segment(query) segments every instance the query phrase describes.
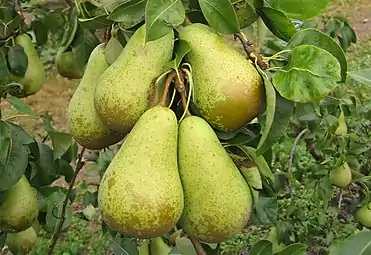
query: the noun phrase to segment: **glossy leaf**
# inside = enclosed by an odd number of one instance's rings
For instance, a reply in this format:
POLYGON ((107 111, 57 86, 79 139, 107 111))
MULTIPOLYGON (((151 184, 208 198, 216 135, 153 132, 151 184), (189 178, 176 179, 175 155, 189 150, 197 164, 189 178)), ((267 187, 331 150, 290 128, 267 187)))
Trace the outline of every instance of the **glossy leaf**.
POLYGON ((24 77, 28 67, 28 58, 24 51, 23 47, 19 45, 15 45, 13 46, 8 48, 7 57, 8 62, 9 70, 13 75, 20 77, 24 77))
POLYGON ((353 79, 365 85, 367 85, 371 86, 371 68, 367 68, 365 69, 364 69, 348 72, 348 75, 353 79))
POLYGON ((54 160, 57 159, 61 158, 62 155, 69 149, 73 142, 74 141, 73 138, 71 134, 67 133, 53 131, 48 133, 52 141, 53 149, 53 156, 54 160))
POLYGON ((79 18, 79 22, 84 29, 91 30, 107 28, 111 26, 113 22, 111 22, 113 21, 108 19, 108 15, 106 14, 102 14, 104 15, 100 15, 90 18, 79 18))
POLYGON ((273 253, 273 245, 271 241, 267 240, 261 240, 259 241, 253 245, 249 253, 249 255, 272 255, 273 253))
POLYGON ((5 100, 9 102, 18 112, 30 115, 34 115, 31 108, 20 99, 16 97, 9 97, 5 99, 5 100))
POLYGON ((277 220, 277 202, 276 198, 271 197, 267 197, 260 195, 259 197, 258 204, 253 215, 253 217, 257 222, 257 224, 271 224, 275 225, 277 220))
POLYGON ((177 26, 183 23, 185 16, 185 10, 180 0, 148 0, 145 10, 146 34, 146 42, 156 40, 164 36, 170 32, 173 28, 173 26, 177 26))
POLYGON ((286 49, 292 49, 300 45, 312 45, 323 49, 327 51, 337 58, 340 64, 341 68, 341 75, 342 77, 341 82, 345 82, 346 78, 348 66, 344 51, 336 41, 327 35, 317 30, 318 29, 309 28, 308 29, 304 29, 295 34, 293 38, 287 43, 286 49))
POLYGON ((108 19, 117 22, 121 22, 123 28, 126 29, 130 28, 136 25, 141 22, 145 19, 145 8, 148 1, 149 0, 133 0, 129 1, 126 1, 121 4, 113 10, 113 12, 106 18, 108 19))
POLYGON ((346 255, 350 254, 355 255, 366 255, 371 254, 371 231, 361 231, 357 233, 352 235, 346 239, 342 242, 338 244, 335 248, 330 251, 330 255, 346 255))
POLYGON ((243 166, 240 166, 239 168, 246 181, 249 185, 251 187, 255 189, 261 190, 262 188, 262 183, 261 176, 257 167, 252 167, 248 168, 243 166))
POLYGON ((12 132, 10 127, 7 122, 0 120, 0 167, 6 164, 6 163, 8 159, 9 155, 12 145, 12 132))
POLYGON ((212 27, 216 30, 221 33, 232 34, 240 32, 240 28, 236 13, 230 0, 198 0, 203 14, 206 19, 211 27, 212 27))
POLYGON ((279 10, 285 13, 289 17, 295 19, 302 20, 309 19, 316 16, 326 9, 330 0, 267 0, 267 2, 271 7, 279 10))
POLYGON ((38 19, 37 19, 33 21, 32 20, 31 26, 36 38, 36 44, 39 46, 43 45, 47 42, 48 36, 48 32, 49 28, 48 27, 45 23, 38 19))
POLYGON ((274 86, 283 97, 292 101, 304 103, 320 100, 327 96, 329 92, 333 90, 337 85, 337 81, 341 80, 341 69, 338 60, 332 55, 326 51, 317 47, 310 45, 301 45, 292 49, 287 65, 275 73, 272 79, 274 86))
POLYGON ((299 243, 294 243, 285 247, 284 249, 277 253, 274 254, 277 255, 305 255, 307 254, 306 249, 307 251, 307 245, 299 243))
POLYGON ((99 40, 98 39, 91 31, 84 29, 83 28, 79 26, 76 33, 76 37, 72 43, 71 47, 74 55, 77 60, 78 61, 80 66, 85 66, 89 58, 91 53, 95 47, 99 44, 99 40))
POLYGON ((78 11, 76 7, 71 7, 68 12, 67 19, 68 22, 65 23, 67 27, 66 27, 61 43, 61 49, 60 47, 59 51, 62 52, 66 51, 71 44, 75 37, 76 31, 77 33, 78 23, 78 11))
POLYGON ((174 50, 175 54, 175 58, 170 62, 166 65, 168 66, 175 69, 179 68, 180 65, 185 55, 190 51, 190 47, 188 43, 186 41, 182 40, 177 40, 175 43, 174 50))
POLYGON ((58 159, 60 160, 57 160, 58 168, 58 174, 64 176, 66 181, 66 182, 70 183, 73 178, 74 174, 74 170, 70 164, 66 161, 62 159, 58 159))
POLYGON ((240 28, 244 28, 249 26, 255 22, 259 17, 255 10, 255 8, 251 5, 250 5, 249 1, 245 0, 246 1, 238 1, 235 5, 234 3, 234 8, 236 13, 240 28))
POLYGON ((295 34, 297 31, 295 27, 288 17, 282 12, 278 10, 271 8, 267 7, 263 7, 256 10, 270 31, 279 38, 285 41, 289 41, 295 34))

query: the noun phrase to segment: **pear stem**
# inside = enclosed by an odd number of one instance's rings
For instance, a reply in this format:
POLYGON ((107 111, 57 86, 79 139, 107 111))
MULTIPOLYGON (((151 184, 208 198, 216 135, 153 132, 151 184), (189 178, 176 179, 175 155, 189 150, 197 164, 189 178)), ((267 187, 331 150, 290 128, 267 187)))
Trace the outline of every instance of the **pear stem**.
POLYGON ((184 22, 182 24, 183 26, 187 26, 192 24, 192 23, 186 14, 184 22))
POLYGON ((106 47, 108 43, 111 38, 112 34, 111 36, 111 27, 110 27, 106 29, 104 36, 104 43, 106 47))
POLYGON ((203 248, 199 241, 191 236, 188 236, 188 237, 191 241, 197 253, 197 255, 207 255, 206 251, 203 248))
POLYGON ((180 93, 181 97, 182 104, 184 111, 184 113, 180 121, 186 116, 189 116, 190 114, 189 110, 188 109, 187 96, 185 87, 184 82, 185 84, 185 76, 184 72, 180 69, 178 69, 177 72, 177 78, 175 82, 175 86, 178 92, 180 93))
POLYGON ((171 71, 167 78, 167 79, 165 83, 164 89, 161 101, 159 105, 168 107, 167 106, 168 104, 167 105, 169 90, 170 86, 176 76, 176 72, 175 71, 171 71))
POLYGON ((236 33, 238 34, 234 34, 235 38, 237 37, 240 41, 244 49, 244 50, 251 61, 255 63, 255 61, 256 61, 258 65, 262 70, 266 70, 267 69, 267 65, 265 64, 261 55, 257 53, 253 47, 252 48, 252 43, 249 41, 247 39, 242 33, 236 33))
POLYGON ((85 153, 85 148, 83 147, 79 155, 78 154, 78 159, 76 165, 75 172, 73 178, 70 183, 69 186, 66 196, 64 200, 61 214, 59 223, 53 235, 51 244, 48 251, 48 255, 52 255, 54 249, 58 240, 60 233, 66 218, 65 216, 67 208, 68 202, 70 196, 75 183, 77 177, 84 164, 83 160, 82 162, 84 151, 85 153))

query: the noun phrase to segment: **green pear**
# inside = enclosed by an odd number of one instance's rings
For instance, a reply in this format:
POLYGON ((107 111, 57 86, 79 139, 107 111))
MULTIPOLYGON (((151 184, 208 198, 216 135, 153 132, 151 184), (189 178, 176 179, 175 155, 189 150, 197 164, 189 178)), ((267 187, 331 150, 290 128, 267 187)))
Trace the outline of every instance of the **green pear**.
POLYGON ((356 217, 357 221, 364 226, 368 228, 371 228, 371 203, 367 203, 357 210, 356 217))
POLYGON ((145 26, 143 25, 133 35, 118 58, 101 76, 95 91, 95 104, 98 114, 105 125, 112 129, 124 134, 128 133, 139 118, 149 107, 149 98, 153 91, 156 79, 166 70, 165 64, 171 60, 174 43, 174 33, 172 31, 163 37, 157 40, 145 43, 145 26))
POLYGON ((5 244, 6 244, 11 252, 15 255, 17 255, 26 254, 30 252, 36 243, 37 239, 37 235, 35 231, 32 227, 29 228, 21 232, 13 233, 8 233, 7 236, 5 244))
POLYGON ((40 58, 35 48, 29 35, 27 34, 20 34, 15 39, 15 43, 23 47, 24 51, 28 58, 28 66, 25 75, 22 77, 16 77, 16 82, 20 83, 23 87, 21 91, 9 91, 9 95, 10 94, 17 97, 25 97, 37 93, 41 88, 44 83, 46 78, 43 63, 40 58))
POLYGON ((168 255, 170 252, 172 248, 172 247, 165 243, 162 237, 152 238, 150 245, 150 251, 151 255, 168 255))
POLYGON ((230 157, 219 141, 211 126, 202 118, 195 116, 185 117, 179 127, 178 158, 179 169, 185 197, 184 208, 180 223, 185 232, 199 240, 209 243, 219 243, 227 239, 240 232, 246 225, 250 217, 252 206, 252 196, 248 185, 230 157))
POLYGON ((346 135, 347 133, 347 125, 345 119, 344 113, 342 110, 338 119, 339 124, 335 132, 335 134, 340 136, 342 135, 346 135))
POLYGON ((244 124, 249 122, 259 115, 264 99, 264 89, 261 77, 253 65, 243 55, 226 43, 223 37, 217 33, 210 27, 203 24, 196 23, 180 28, 179 39, 186 41, 190 46, 191 50, 186 56, 186 61, 191 64, 193 72, 194 88, 193 101, 197 109, 204 118, 215 128, 222 131, 233 131, 241 128, 244 124))
POLYGON ((9 189, 4 192, 2 204, 0 206, 0 231, 9 232, 18 232, 23 231, 32 226, 36 220, 38 215, 38 203, 34 192, 25 176, 22 176, 20 180, 14 185, 9 189))
POLYGON ((62 76, 69 79, 79 79, 83 77, 84 71, 83 67, 81 67, 75 56, 72 51, 67 51, 63 52, 58 52, 56 58, 56 60, 57 72, 62 76))
POLYGON ((100 76, 110 66, 106 61, 104 44, 100 44, 92 51, 87 64, 85 72, 80 82, 80 83, 70 101, 68 108, 68 123, 70 131, 73 136, 78 143, 86 148, 93 150, 97 150, 102 149, 118 142, 123 139, 123 135, 109 129, 103 124, 96 112, 94 104, 94 95, 95 87, 100 76))
POLYGON ((183 208, 183 192, 178 170, 177 159, 177 147, 178 129, 176 115, 168 108, 160 106, 155 106, 144 113, 127 136, 123 144, 108 167, 103 176, 98 193, 98 203, 104 220, 109 227, 129 237, 142 238, 152 238, 164 235, 179 221, 183 208))
POLYGON ((331 183, 336 186, 342 188, 346 188, 352 181, 352 175, 351 170, 347 162, 343 162, 345 163, 343 165, 332 170, 330 172, 329 178, 331 183))

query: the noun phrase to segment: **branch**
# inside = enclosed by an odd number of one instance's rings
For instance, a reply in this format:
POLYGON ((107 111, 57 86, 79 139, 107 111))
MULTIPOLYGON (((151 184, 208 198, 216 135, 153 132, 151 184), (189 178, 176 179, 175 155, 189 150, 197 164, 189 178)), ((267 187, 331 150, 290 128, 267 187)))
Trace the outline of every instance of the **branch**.
POLYGON ((207 255, 206 251, 203 248, 199 241, 194 238, 190 236, 188 236, 188 237, 191 241, 197 253, 197 255, 207 255))
POLYGON ((55 247, 62 228, 65 220, 65 216, 67 208, 68 201, 70 196, 77 177, 84 164, 82 161, 85 148, 83 147, 78 157, 78 161, 77 162, 74 176, 70 184, 64 201, 59 224, 56 230, 53 235, 51 244, 48 251, 48 255, 52 255, 53 251, 55 247))
POLYGON ((112 34, 111 33, 111 27, 110 27, 106 29, 104 36, 104 41, 106 47, 108 43, 111 38, 112 34))
POLYGON ((175 86, 176 90, 180 93, 183 109, 186 113, 184 114, 188 115, 190 114, 187 105, 187 98, 185 86, 184 84, 185 80, 185 76, 184 72, 180 69, 178 69, 178 74, 180 75, 176 78, 175 82, 175 86))
POLYGON ((261 55, 255 51, 256 50, 252 47, 252 43, 246 39, 244 37, 241 33, 238 33, 233 35, 239 39, 244 49, 244 50, 249 58, 253 63, 257 62, 258 66, 263 70, 265 70, 267 69, 267 65, 265 64, 261 55))
POLYGON ((15 4, 15 10, 19 16, 20 16, 22 21, 26 20, 25 19, 25 18, 22 11, 21 7, 20 0, 16 0, 14 4, 15 4))

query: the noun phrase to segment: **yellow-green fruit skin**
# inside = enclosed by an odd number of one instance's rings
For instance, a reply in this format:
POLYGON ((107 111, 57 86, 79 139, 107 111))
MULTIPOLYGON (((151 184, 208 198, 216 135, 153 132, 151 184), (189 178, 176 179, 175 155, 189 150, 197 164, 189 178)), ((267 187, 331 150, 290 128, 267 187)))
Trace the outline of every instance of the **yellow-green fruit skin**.
POLYGON ((58 52, 57 56, 56 57, 56 64, 58 73, 62 76, 69 79, 79 79, 83 77, 84 73, 84 72, 83 68, 79 66, 79 63, 76 58, 72 51, 67 51, 65 52, 58 52))
POLYGON ((30 37, 26 34, 21 34, 15 38, 15 43, 23 47, 24 51, 28 58, 28 66, 24 77, 18 77, 17 81, 24 87, 20 92, 9 92, 11 95, 19 97, 24 97, 35 94, 40 90, 43 85, 45 81, 45 72, 43 64, 34 46, 30 37))
POLYGON ((163 237, 158 237, 153 239, 152 239, 150 243, 150 254, 153 255, 168 255, 172 248, 167 244, 166 244, 162 238, 163 237))
POLYGON ((133 35, 116 61, 102 74, 95 91, 95 104, 98 114, 105 125, 112 129, 124 134, 128 133, 139 118, 149 107, 149 98, 154 88, 155 81, 166 69, 165 64, 171 60, 174 43, 174 35, 173 30, 163 37, 157 40, 145 43, 145 26, 143 25, 133 35))
POLYGON ((68 123, 70 131, 73 136, 78 143, 86 148, 93 150, 97 150, 102 149, 118 142, 123 139, 123 135, 111 130, 104 125, 96 112, 94 104, 94 95, 95 87, 100 76, 110 66, 106 61, 105 56, 104 45, 100 43, 92 52, 89 58, 84 75, 81 80, 80 83, 70 101, 68 108, 68 123))
POLYGON ((225 43, 222 37, 211 28, 203 24, 196 23, 185 27, 179 31, 179 38, 188 42, 190 46, 191 50, 186 56, 186 60, 191 64, 193 73, 194 85, 194 91, 193 100, 201 115, 215 128, 224 131, 233 131, 242 127, 245 123, 249 122, 259 115, 264 97, 264 90, 261 77, 252 64, 239 52, 225 43))
POLYGON ((33 228, 31 227, 23 231, 15 233, 8 233, 7 236, 6 240, 6 244, 11 252, 16 255, 26 254, 30 252, 36 243, 37 239, 37 235, 33 228))
POLYGON ((364 227, 371 228, 371 209, 368 208, 371 207, 371 203, 367 203, 357 210, 356 217, 357 221, 363 225, 364 227))
POLYGON ((35 195, 28 181, 25 176, 22 176, 20 180, 14 185, 9 189, 4 192, 3 202, 0 206, 0 231, 9 232, 18 232, 23 231, 32 226, 36 220, 38 215, 38 203, 35 195))
POLYGON ((341 188, 345 188, 351 183, 352 179, 352 175, 351 170, 346 161, 343 165, 337 168, 330 171, 330 177, 329 175, 330 181, 331 183, 336 186, 341 188))
POLYGON ((216 135, 211 127, 206 121, 199 117, 193 116, 184 118, 179 127, 179 133, 178 154, 179 170, 183 187, 185 200, 184 208, 180 223, 185 232, 199 240, 210 243, 218 243, 228 239, 242 230, 246 225, 250 217, 252 206, 252 198, 249 187, 232 160, 220 143, 216 135))
POLYGON ((104 221, 113 229, 125 235, 138 238, 151 238, 162 236, 178 222, 182 212, 184 203, 183 192, 178 170, 177 159, 177 147, 178 129, 176 115, 168 108, 160 106, 155 106, 144 113, 140 118, 126 138, 123 144, 104 174, 100 186, 98 194, 98 202, 104 221))

